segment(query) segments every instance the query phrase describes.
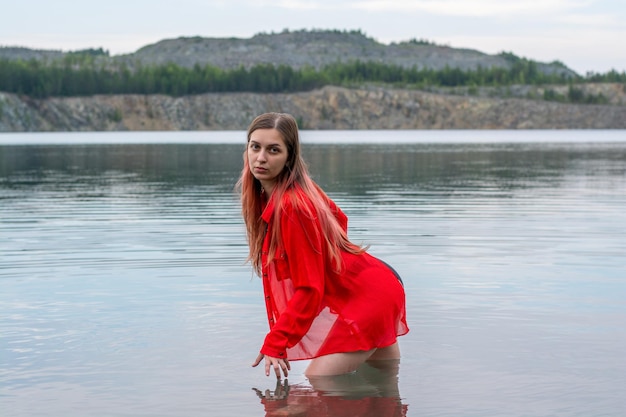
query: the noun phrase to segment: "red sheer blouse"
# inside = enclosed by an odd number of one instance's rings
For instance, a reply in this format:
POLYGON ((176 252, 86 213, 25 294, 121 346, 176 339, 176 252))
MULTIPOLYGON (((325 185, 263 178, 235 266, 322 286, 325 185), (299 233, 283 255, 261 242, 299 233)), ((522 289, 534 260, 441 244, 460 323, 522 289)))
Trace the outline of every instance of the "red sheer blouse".
MULTIPOLYGON (((265 355, 292 360, 310 359, 327 354, 381 348, 395 343, 396 337, 407 333, 404 290, 400 279, 387 265, 367 253, 358 255, 342 252, 343 265, 340 274, 334 271, 324 245, 319 221, 294 205, 288 193, 302 193, 302 190, 289 190, 283 195, 282 210, 276 219, 274 214, 275 202, 271 197, 262 214, 262 218, 268 224, 262 251, 262 276, 266 308, 270 330, 260 351, 265 355), (268 252, 272 227, 276 221, 280 222, 282 245, 278 247, 273 261, 267 265, 268 252)), ((347 217, 330 198, 328 204, 342 227, 347 231, 347 217)))

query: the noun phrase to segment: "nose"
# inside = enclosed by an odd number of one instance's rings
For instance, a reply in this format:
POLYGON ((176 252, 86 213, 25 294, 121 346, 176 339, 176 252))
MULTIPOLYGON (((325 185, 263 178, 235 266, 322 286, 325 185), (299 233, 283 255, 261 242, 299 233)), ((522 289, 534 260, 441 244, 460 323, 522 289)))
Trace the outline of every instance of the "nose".
POLYGON ((257 155, 257 160, 262 161, 266 161, 266 154, 265 150, 260 150, 258 154, 257 155))

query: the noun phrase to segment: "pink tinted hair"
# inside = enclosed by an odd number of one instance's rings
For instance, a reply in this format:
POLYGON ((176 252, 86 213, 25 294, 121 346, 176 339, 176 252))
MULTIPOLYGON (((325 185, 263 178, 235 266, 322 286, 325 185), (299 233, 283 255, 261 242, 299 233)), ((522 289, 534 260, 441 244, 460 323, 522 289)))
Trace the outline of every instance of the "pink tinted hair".
MULTIPOLYGON (((341 250, 357 254, 365 251, 365 249, 349 241, 346 233, 338 222, 329 205, 329 198, 325 193, 310 177, 306 164, 301 156, 299 134, 296 121, 291 115, 283 113, 265 113, 255 118, 250 125, 247 132, 248 143, 253 132, 259 129, 276 129, 282 137, 288 152, 288 158, 284 169, 277 179, 272 196, 275 202, 274 219, 279 219, 283 208, 283 195, 290 190, 298 189, 302 191, 290 194, 294 208, 312 218, 318 217, 321 228, 322 240, 326 245, 326 251, 335 271, 341 270, 341 250)), ((241 193, 242 215, 246 226, 249 249, 248 260, 260 276, 262 268, 261 254, 266 225, 261 216, 263 211, 262 188, 260 183, 251 173, 246 149, 243 156, 243 167, 237 186, 241 193)), ((273 260, 277 247, 281 244, 280 221, 273 221, 268 256, 268 263, 273 260)))

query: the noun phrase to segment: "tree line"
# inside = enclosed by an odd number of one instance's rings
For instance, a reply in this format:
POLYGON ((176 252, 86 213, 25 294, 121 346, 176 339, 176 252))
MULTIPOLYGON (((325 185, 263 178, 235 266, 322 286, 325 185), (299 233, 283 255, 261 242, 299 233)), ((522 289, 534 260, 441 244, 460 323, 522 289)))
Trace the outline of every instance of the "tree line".
POLYGON ((410 68, 374 62, 361 62, 337 63, 318 69, 307 67, 297 69, 284 65, 260 64, 250 68, 240 68, 228 70, 209 65, 196 65, 190 69, 172 63, 161 65, 131 65, 99 60, 102 51, 86 54, 70 54, 61 61, 50 63, 33 60, 16 60, 0 59, 0 91, 40 98, 56 96, 86 96, 100 94, 159 94, 179 96, 218 92, 285 93, 307 91, 329 85, 352 86, 367 83, 382 83, 395 86, 416 88, 445 87, 507 86, 517 84, 558 84, 592 82, 626 82, 626 73, 613 71, 603 74, 589 74, 585 77, 568 76, 563 73, 548 74, 539 70, 535 61, 514 57, 509 68, 478 68, 471 70, 447 67, 439 70, 419 68, 410 68))

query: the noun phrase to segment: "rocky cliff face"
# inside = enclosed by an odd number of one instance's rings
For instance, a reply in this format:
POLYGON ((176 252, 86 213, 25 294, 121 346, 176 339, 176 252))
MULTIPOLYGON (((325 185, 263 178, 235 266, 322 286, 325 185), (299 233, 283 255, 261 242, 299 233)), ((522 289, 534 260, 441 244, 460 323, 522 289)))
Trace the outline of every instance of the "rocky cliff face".
MULTIPOLYGON (((350 89, 335 87, 327 87, 313 92, 286 94, 256 94, 248 93, 210 94, 182 97, 129 95, 121 96, 100 96, 76 98, 55 98, 39 100, 0 93, 0 132, 53 131, 175 130, 231 130, 246 129, 252 118, 261 113, 271 111, 293 113, 304 129, 626 129, 626 105, 578 105, 514 98, 471 97, 429 93, 420 91, 377 88, 350 89)), ((615 89, 623 93, 623 86, 616 84, 615 89)))

